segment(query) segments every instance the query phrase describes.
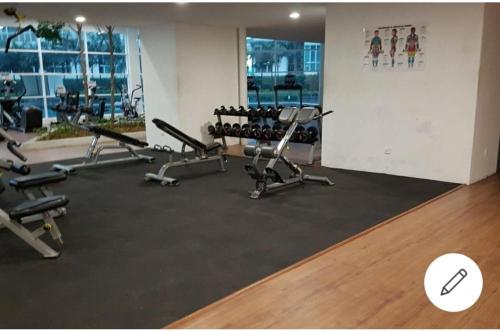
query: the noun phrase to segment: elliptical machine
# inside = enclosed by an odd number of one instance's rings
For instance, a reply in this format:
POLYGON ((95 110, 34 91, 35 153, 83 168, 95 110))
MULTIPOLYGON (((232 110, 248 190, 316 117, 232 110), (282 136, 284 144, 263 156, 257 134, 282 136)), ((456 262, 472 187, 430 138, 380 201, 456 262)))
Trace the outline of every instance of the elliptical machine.
POLYGON ((0 77, 1 84, 0 87, 0 126, 6 129, 11 129, 23 132, 30 132, 34 129, 42 127, 42 111, 38 108, 34 106, 21 107, 21 100, 26 94, 26 89, 22 81, 18 82, 13 79, 8 73, 2 73, 0 77))
POLYGON ((317 182, 328 185, 335 185, 329 178, 304 174, 303 170, 296 164, 283 155, 284 150, 293 136, 295 130, 298 125, 305 124, 311 121, 319 119, 334 112, 330 111, 320 114, 319 109, 312 107, 307 107, 300 109, 294 107, 290 108, 285 108, 280 112, 279 120, 282 124, 290 126, 277 146, 258 145, 254 146, 250 145, 245 146, 244 151, 245 155, 253 157, 252 163, 245 166, 247 172, 256 182, 255 189, 249 192, 252 199, 258 199, 265 193, 275 191, 304 183, 307 181, 317 182), (288 167, 292 174, 287 178, 282 177, 275 168, 276 164, 281 160, 288 167), (261 156, 270 159, 264 170, 259 170, 258 163, 261 156))
POLYGON ((120 91, 121 95, 121 109, 124 117, 129 118, 139 118, 138 108, 138 104, 142 97, 134 97, 135 92, 142 89, 141 85, 137 84, 135 89, 133 89, 129 95, 127 87, 125 84, 122 84, 120 91))

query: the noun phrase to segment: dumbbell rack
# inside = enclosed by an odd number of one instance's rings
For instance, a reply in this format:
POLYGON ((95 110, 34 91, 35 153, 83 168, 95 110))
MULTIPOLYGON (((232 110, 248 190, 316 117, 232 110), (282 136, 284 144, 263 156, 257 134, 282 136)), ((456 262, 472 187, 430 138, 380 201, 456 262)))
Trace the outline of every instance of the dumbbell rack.
MULTIPOLYGON (((321 124, 319 124, 319 132, 317 138, 314 142, 300 142, 294 141, 290 142, 290 145, 297 147, 298 150, 302 150, 304 153, 308 155, 307 158, 296 158, 292 157, 291 159, 295 161, 300 163, 311 164, 314 162, 316 152, 321 150, 320 147, 321 140, 322 133, 321 132, 321 124), (309 151, 305 150, 309 149, 309 151)), ((217 116, 217 121, 223 125, 222 116, 240 117, 238 118, 245 117, 248 119, 248 124, 251 126, 255 119, 267 119, 271 118, 277 120, 277 118, 272 116, 269 114, 260 114, 256 116, 236 114, 219 114, 215 110, 213 114, 217 116)), ((231 135, 226 135, 223 133, 220 135, 213 135, 214 139, 222 139, 223 148, 227 148, 226 137, 242 138, 249 139, 253 139, 260 143, 266 143, 270 145, 272 141, 273 142, 279 142, 281 139, 268 139, 248 137, 248 138, 239 136, 231 135)), ((250 109, 246 109, 247 111, 250 109)))

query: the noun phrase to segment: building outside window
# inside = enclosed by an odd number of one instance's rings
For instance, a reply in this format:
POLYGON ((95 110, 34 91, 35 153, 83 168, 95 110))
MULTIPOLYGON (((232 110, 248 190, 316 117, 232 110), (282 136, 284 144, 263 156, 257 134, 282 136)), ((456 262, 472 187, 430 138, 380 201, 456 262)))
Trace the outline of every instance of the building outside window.
MULTIPOLYGON (((261 104, 268 105, 274 105, 275 101, 274 92, 274 85, 283 83, 285 75, 290 74, 295 75, 299 84, 303 86, 303 104, 320 105, 321 73, 322 68, 321 49, 322 45, 319 43, 276 40, 247 37, 247 75, 255 77, 256 84, 260 87, 261 104)), ((279 97, 278 104, 287 105, 299 105, 299 99, 298 92, 280 92, 279 97)), ((257 103, 254 92, 249 91, 249 104, 254 107, 257 103)))
MULTIPOLYGON (((22 80, 26 88, 26 95, 23 99, 23 104, 36 105, 42 109, 46 118, 55 117, 55 113, 51 109, 51 105, 56 104, 59 100, 55 95, 56 86, 64 85, 68 91, 79 91, 82 101, 84 96, 81 66, 79 52, 79 45, 77 33, 70 28, 65 28, 61 34, 62 41, 57 43, 38 38, 31 32, 25 33, 13 40, 8 54, 4 52, 6 39, 16 31, 16 27, 1 27, 0 32, 0 72, 6 72, 11 73, 15 80, 22 80)), ((84 50, 89 80, 97 82, 97 96, 106 100, 106 112, 110 113, 110 62, 108 37, 106 33, 101 33, 94 28, 88 27, 84 29, 83 39, 85 43, 84 50)), ((122 84, 127 84, 128 72, 128 48, 126 35, 116 31, 114 35, 115 55, 115 95, 116 101, 115 112, 119 112, 120 95, 119 91, 122 84)))

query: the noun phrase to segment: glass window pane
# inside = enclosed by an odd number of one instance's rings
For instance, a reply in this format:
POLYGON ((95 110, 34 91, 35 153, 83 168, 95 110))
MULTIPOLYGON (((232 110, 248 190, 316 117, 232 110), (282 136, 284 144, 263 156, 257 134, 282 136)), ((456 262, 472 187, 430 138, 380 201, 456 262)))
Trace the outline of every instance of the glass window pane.
POLYGON ((42 109, 42 113, 44 116, 44 102, 43 98, 37 98, 23 97, 22 101, 22 105, 25 106, 33 106, 38 107, 41 111, 42 109))
MULTIPOLYGON (((96 94, 100 95, 101 94, 110 94, 111 92, 111 83, 109 75, 106 76, 108 77, 98 76, 93 76, 89 79, 92 81, 95 81, 97 85, 96 94)), ((120 89, 122 85, 123 84, 127 85, 127 76, 125 75, 115 75, 115 93, 116 99, 119 99, 120 93, 120 89)))
POLYGON ((49 75, 45 77, 46 95, 49 96, 54 97, 55 95, 56 88, 61 85, 65 87, 67 91, 79 91, 83 96, 83 80, 82 76, 78 75, 49 75))
POLYGON ((52 50, 75 51, 79 51, 79 47, 78 36, 74 30, 67 28, 62 30, 60 35, 61 37, 61 41, 56 42, 43 39, 41 41, 41 46, 42 50, 52 50))
MULTIPOLYGON (((89 66, 91 75, 102 74, 110 74, 110 56, 103 54, 97 55, 93 54, 89 54, 88 59, 89 57, 89 66)), ((114 55, 115 69, 115 73, 126 73, 126 57, 122 55, 114 55)))
POLYGON ((55 53, 42 53, 44 71, 48 73, 65 73, 74 74, 81 73, 80 64, 80 58, 79 54, 55 53))
POLYGON ((33 76, 34 75, 27 75, 17 74, 13 75, 13 79, 17 82, 16 88, 21 94, 25 89, 26 91, 25 97, 36 96, 43 96, 43 92, 41 80, 41 76, 37 75, 33 76))
POLYGON ((38 54, 33 52, 15 52, 9 51, 9 53, 0 52, 0 72, 28 73, 39 73, 39 63, 38 54))
MULTIPOLYGON (((35 35, 32 31, 28 31, 18 36, 11 41, 10 50, 18 49, 33 49, 33 50, 37 49, 37 40, 35 35)), ((4 27, 0 29, 0 49, 4 49, 6 45, 7 38, 17 32, 17 27, 4 27)))
MULTIPOLYGON (((98 32, 87 32, 87 46, 89 52, 108 52, 110 51, 108 34, 105 32, 100 33, 98 32)), ((114 51, 117 53, 125 53, 125 39, 123 34, 115 33, 113 35, 114 51)))

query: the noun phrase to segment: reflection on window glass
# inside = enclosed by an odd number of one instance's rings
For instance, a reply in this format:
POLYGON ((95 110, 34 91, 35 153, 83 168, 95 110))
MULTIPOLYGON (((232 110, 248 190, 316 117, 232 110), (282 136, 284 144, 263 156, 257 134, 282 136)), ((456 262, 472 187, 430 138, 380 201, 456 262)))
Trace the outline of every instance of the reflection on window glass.
MULTIPOLYGON (((111 92, 111 83, 109 75, 105 75, 107 76, 92 76, 89 80, 95 81, 97 85, 96 94, 110 94, 111 92)), ((119 92, 122 85, 127 83, 127 76, 125 75, 115 75, 115 95, 118 100, 119 96, 119 92)))
POLYGON ((49 41, 45 39, 41 38, 41 44, 42 50, 50 50, 73 51, 79 51, 79 47, 78 36, 77 32, 68 28, 66 28, 61 31, 60 37, 61 35, 61 41, 49 41))
MULTIPOLYGON (((88 56, 89 60, 90 75, 101 74, 109 74, 111 66, 110 65, 110 56, 103 54, 97 55, 91 54, 88 56)), ((116 55, 114 57, 115 73, 126 73, 126 56, 116 55)))
MULTIPOLYGON (((254 76, 256 84, 260 87, 260 98, 262 104, 271 105, 275 104, 274 86, 284 82, 284 76, 288 74, 292 74, 296 76, 296 82, 303 86, 303 104, 319 104, 320 96, 321 44, 317 43, 275 40, 247 37, 247 71, 248 75, 254 76)), ((295 105, 299 104, 299 96, 298 91, 284 91, 279 93, 278 99, 278 104, 295 105)), ((257 102, 255 94, 252 90, 248 92, 250 106, 255 106, 257 102)))
MULTIPOLYGON (((110 50, 108 34, 105 32, 88 32, 87 35, 87 46, 89 52, 109 52, 110 50)), ((125 53, 125 42, 124 35, 115 33, 114 32, 113 37, 114 49, 115 53, 125 53)))
POLYGON ((16 83, 17 88, 21 93, 25 91, 25 97, 35 96, 39 96, 43 95, 41 76, 39 75, 23 75, 17 74, 12 76, 16 83))
POLYGON ((43 112, 44 106, 44 100, 43 98, 39 98, 23 97, 22 101, 22 105, 25 106, 34 106, 38 108, 43 112))
POLYGON ((38 73, 40 66, 39 61, 38 54, 34 52, 17 52, 9 51, 9 53, 0 52, 0 72, 26 73, 38 73))
POLYGON ((48 96, 55 96, 55 92, 57 87, 62 85, 69 91, 78 91, 83 94, 83 79, 81 75, 52 75, 48 76, 45 76, 45 80, 46 94, 48 96))
MULTIPOLYGON (((30 31, 22 34, 15 38, 11 42, 10 49, 28 49, 37 50, 37 41, 36 37, 34 33, 30 31)), ((17 28, 13 27, 2 27, 0 30, 0 47, 2 50, 5 49, 7 38, 13 34, 17 32, 17 28)))
POLYGON ((56 53, 43 53, 43 64, 45 72, 50 73, 63 73, 74 74, 81 73, 80 61, 80 57, 78 54, 56 53))

